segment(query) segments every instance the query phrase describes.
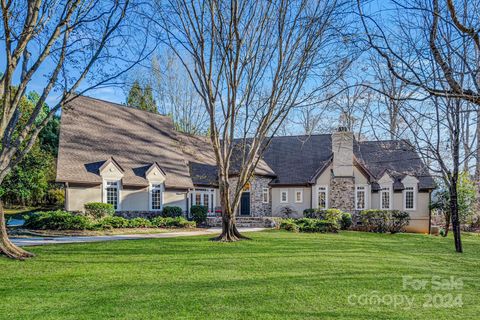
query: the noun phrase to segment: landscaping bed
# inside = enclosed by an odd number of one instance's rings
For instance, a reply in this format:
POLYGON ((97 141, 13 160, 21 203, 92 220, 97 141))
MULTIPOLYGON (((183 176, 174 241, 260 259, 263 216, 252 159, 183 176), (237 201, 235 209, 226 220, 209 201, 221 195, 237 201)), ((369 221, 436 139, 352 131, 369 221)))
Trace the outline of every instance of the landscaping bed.
POLYGON ((196 228, 197 222, 202 220, 190 221, 181 216, 182 212, 181 208, 175 207, 165 206, 162 212, 157 216, 148 219, 140 217, 129 219, 115 215, 115 211, 112 205, 104 203, 87 203, 85 206, 85 212, 74 213, 60 210, 53 211, 37 212, 25 216, 25 222, 22 227, 22 229, 36 230, 36 233, 63 235, 90 235, 146 233, 152 233, 165 232, 166 229, 192 229, 196 228))

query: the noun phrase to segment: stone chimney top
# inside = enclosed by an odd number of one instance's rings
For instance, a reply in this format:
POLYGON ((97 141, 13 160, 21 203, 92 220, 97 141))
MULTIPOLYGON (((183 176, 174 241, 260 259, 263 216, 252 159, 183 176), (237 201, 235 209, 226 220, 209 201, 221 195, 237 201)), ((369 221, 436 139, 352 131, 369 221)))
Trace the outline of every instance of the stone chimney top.
POLYGON ((339 127, 337 131, 332 134, 332 142, 333 164, 333 172, 334 176, 340 176, 342 177, 353 176, 353 145, 354 137, 353 132, 347 131, 347 127, 339 127))

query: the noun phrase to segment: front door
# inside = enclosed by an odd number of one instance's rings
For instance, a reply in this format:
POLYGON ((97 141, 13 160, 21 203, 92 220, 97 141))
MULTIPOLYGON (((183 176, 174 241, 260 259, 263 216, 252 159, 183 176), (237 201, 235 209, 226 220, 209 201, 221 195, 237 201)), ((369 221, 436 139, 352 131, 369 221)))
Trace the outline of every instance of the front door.
POLYGON ((240 215, 243 216, 249 216, 250 214, 250 192, 244 192, 241 194, 240 207, 240 215))

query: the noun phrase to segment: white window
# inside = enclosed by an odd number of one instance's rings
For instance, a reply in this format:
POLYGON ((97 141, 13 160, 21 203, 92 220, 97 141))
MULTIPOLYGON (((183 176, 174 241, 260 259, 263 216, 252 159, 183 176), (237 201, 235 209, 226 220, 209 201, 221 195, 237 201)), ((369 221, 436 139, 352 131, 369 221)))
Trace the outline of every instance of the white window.
POLYGON ((162 189, 164 187, 160 184, 152 184, 150 190, 150 209, 154 211, 161 210, 162 210, 163 203, 162 198, 162 189))
POLYGON ((288 201, 288 191, 286 190, 282 190, 280 196, 280 202, 283 203, 287 203, 288 201))
POLYGON ((366 186, 356 186, 355 199, 356 206, 356 210, 362 210, 366 209, 366 186))
POLYGON ((119 209, 119 190, 120 182, 118 181, 105 181, 104 184, 104 202, 113 205, 114 209, 117 210, 119 209))
POLYGON ((416 192, 415 187, 411 186, 406 186, 404 190, 404 209, 407 210, 415 210, 416 207, 415 190, 416 192))
POLYGON ((194 189, 189 192, 190 206, 190 207, 196 205, 206 206, 209 213, 213 213, 215 208, 215 193, 214 189, 194 189))
POLYGON ((380 208, 390 210, 391 208, 391 188, 389 187, 382 187, 380 191, 380 208))
POLYGON ((317 194, 318 204, 318 208, 321 209, 327 209, 328 207, 328 187, 326 186, 319 186, 318 189, 317 194))
POLYGON ((303 191, 301 190, 296 190, 295 193, 295 202, 298 203, 302 203, 303 201, 303 191))
POLYGON ((265 203, 269 203, 269 189, 267 188, 263 188, 262 191, 262 202, 265 203))

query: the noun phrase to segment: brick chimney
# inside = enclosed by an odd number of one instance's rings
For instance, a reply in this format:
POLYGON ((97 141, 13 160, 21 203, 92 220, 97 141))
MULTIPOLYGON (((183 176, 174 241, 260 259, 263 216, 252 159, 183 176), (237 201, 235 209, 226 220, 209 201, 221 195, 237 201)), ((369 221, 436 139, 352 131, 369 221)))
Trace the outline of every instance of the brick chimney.
POLYGON ((343 177, 353 177, 353 143, 354 137, 353 132, 347 131, 347 127, 339 127, 337 131, 332 134, 332 141, 333 163, 333 175, 343 177))

